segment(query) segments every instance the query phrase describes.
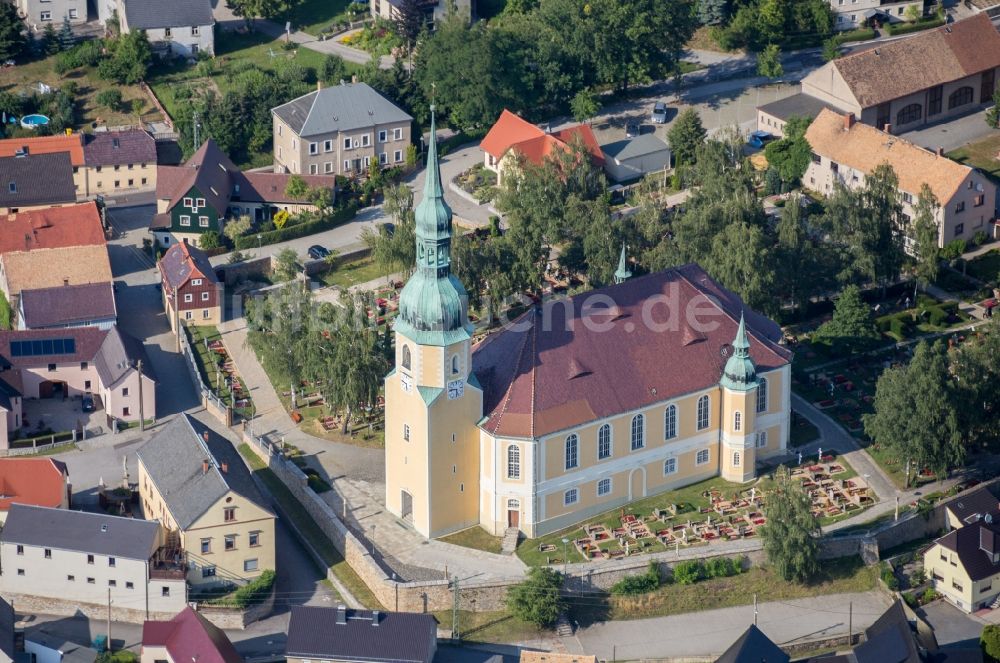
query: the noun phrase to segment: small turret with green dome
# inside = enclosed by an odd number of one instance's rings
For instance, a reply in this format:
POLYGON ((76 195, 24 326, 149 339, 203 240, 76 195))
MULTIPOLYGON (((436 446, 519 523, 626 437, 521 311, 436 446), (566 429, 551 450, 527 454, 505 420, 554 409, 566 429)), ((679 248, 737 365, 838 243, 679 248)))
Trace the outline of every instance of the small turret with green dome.
POLYGON ((435 109, 431 105, 431 137, 428 152, 423 198, 415 210, 416 258, 416 270, 400 294, 399 313, 395 325, 395 331, 423 345, 445 346, 471 338, 473 329, 468 319, 468 295, 461 283, 450 271, 450 252, 452 211, 444 199, 437 154, 435 109))
POLYGON ((720 383, 722 387, 735 391, 748 391, 757 386, 756 368, 749 352, 750 345, 746 330, 744 317, 742 313, 736 336, 733 342, 733 355, 727 360, 720 383))

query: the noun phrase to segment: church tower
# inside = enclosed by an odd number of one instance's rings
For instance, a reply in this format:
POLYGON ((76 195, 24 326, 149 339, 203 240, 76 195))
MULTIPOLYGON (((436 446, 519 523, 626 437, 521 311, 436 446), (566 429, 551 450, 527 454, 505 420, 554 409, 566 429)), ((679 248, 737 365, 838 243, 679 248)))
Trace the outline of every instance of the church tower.
POLYGON ((400 294, 398 315, 394 326, 396 367, 385 379, 385 415, 386 504, 389 511, 409 522, 427 538, 437 537, 478 523, 479 463, 479 437, 476 425, 482 415, 482 391, 472 373, 471 341, 473 328, 468 319, 468 295, 450 268, 452 212, 444 199, 436 145, 436 125, 433 105, 431 109, 431 139, 428 152, 423 197, 415 211, 416 269, 400 294))
POLYGON ((758 384, 755 365, 749 354, 750 345, 742 313, 739 325, 733 344, 733 354, 727 360, 720 383, 722 395, 720 472, 724 479, 735 482, 745 482, 755 478, 756 402, 756 392, 758 384))

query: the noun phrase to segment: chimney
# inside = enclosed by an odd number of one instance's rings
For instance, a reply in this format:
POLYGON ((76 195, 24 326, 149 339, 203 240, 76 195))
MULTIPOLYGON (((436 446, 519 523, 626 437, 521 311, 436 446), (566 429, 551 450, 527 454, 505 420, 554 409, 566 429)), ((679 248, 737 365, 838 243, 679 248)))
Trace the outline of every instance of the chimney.
POLYGON ((844 130, 848 131, 852 128, 855 123, 856 119, 854 113, 847 113, 844 117, 844 130))
POLYGON ((342 604, 337 606, 336 621, 336 625, 346 625, 347 621, 346 612, 346 606, 342 604))
POLYGON ((936 151, 937 156, 939 157, 943 157, 944 155, 944 148, 940 146, 939 146, 936 151))
POLYGON ((379 626, 380 619, 381 615, 378 609, 372 611, 372 625, 376 627, 379 626))
POLYGON ((206 460, 203 460, 202 466, 203 472, 203 474, 207 474, 209 469, 209 462, 206 458, 206 460))
POLYGON ((892 134, 892 124, 890 123, 886 123, 883 128, 884 132, 888 134, 892 134))
POLYGON ((223 461, 220 465, 221 472, 224 474, 228 472, 228 463, 224 462, 223 461))

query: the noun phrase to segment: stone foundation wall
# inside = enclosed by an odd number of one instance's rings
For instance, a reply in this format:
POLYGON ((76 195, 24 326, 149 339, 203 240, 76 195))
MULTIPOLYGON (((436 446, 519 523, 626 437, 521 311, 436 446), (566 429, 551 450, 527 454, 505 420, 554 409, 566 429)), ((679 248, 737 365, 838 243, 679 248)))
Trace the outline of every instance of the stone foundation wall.
MULTIPOLYGON (((106 604, 95 604, 52 598, 13 593, 4 596, 13 606, 17 613, 26 614, 47 614, 65 616, 73 616, 79 613, 91 619, 104 623, 108 616, 108 609, 106 604)), ((183 601, 175 612, 163 612, 151 611, 147 614, 145 610, 132 607, 120 607, 112 603, 111 612, 112 621, 118 621, 141 624, 146 620, 168 620, 174 617, 184 606, 183 601)))
POLYGON ((261 603, 250 606, 245 609, 200 605, 196 606, 199 613, 219 628, 230 630, 243 630, 249 625, 270 615, 273 610, 275 598, 275 593, 273 589, 271 593, 266 600, 261 603))

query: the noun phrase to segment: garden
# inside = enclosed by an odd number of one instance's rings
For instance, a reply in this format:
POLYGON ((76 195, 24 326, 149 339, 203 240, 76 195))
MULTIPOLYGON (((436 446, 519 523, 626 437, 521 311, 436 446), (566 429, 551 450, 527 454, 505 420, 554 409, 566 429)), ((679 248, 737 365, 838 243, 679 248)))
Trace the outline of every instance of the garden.
POLYGON ((351 32, 339 39, 342 44, 365 51, 377 58, 382 56, 393 55, 403 46, 403 41, 399 36, 391 23, 381 19, 377 19, 374 24, 369 24, 358 30, 351 32))
POLYGON ((221 339, 221 335, 215 326, 199 326, 191 325, 184 328, 203 382, 222 403, 232 408, 234 415, 242 419, 250 418, 254 412, 253 402, 248 388, 240 376, 221 339))
MULTIPOLYGON (((710 545, 714 543, 756 537, 758 528, 766 524, 764 505, 774 482, 770 476, 763 475, 750 486, 714 478, 634 502, 624 507, 606 512, 585 523, 538 538, 522 541, 517 551, 523 561, 531 566, 624 558, 635 555, 710 545)), ((800 455, 791 472, 792 479, 800 481, 812 499, 812 513, 823 526, 860 513, 875 503, 876 497, 864 480, 844 461, 833 455, 823 455, 822 461, 812 462, 800 455)))
POLYGON ((496 189, 498 182, 497 174, 487 168, 484 163, 479 162, 466 171, 456 176, 455 181, 462 190, 470 194, 481 204, 491 202, 496 194, 496 189))

